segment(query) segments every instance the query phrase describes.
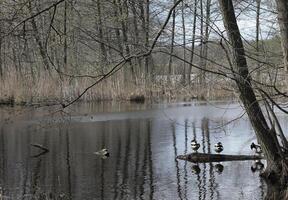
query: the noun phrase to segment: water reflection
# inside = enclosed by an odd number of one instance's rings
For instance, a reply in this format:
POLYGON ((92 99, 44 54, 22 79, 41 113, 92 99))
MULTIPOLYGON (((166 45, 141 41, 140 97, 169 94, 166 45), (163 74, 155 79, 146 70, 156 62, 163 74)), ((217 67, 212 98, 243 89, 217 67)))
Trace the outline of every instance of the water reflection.
POLYGON ((251 166, 251 171, 254 172, 258 171, 261 172, 264 170, 264 165, 260 160, 256 160, 251 166))
POLYGON ((201 170, 198 164, 196 165, 193 164, 191 167, 191 169, 192 173, 198 175, 201 171, 201 170))
POLYGON ((182 199, 182 194, 180 182, 180 171, 178 158, 177 160, 176 158, 178 154, 177 152, 176 141, 176 136, 175 123, 172 123, 171 125, 172 131, 173 145, 174 151, 174 155, 176 167, 176 172, 177 184, 177 188, 178 198, 182 200, 183 198, 182 199))
POLYGON ((222 173, 224 169, 224 166, 222 164, 218 163, 214 166, 216 172, 219 174, 223 174, 222 173))
POLYGON ((264 184, 256 173, 251 172, 252 161, 243 162, 209 163, 195 164, 175 159, 177 155, 191 153, 190 141, 195 138, 201 145, 199 152, 213 153, 211 148, 213 144, 221 140, 225 149, 225 153, 234 154, 241 153, 246 154, 250 153, 249 145, 242 148, 253 135, 246 120, 242 120, 232 128, 233 134, 226 134, 222 131, 213 129, 217 125, 217 121, 229 121, 230 117, 223 120, 221 111, 214 111, 206 105, 197 105, 193 104, 181 107, 173 106, 156 109, 145 110, 142 105, 136 111, 129 107, 129 112, 125 112, 116 106, 118 113, 113 113, 109 107, 109 113, 105 113, 105 106, 90 105, 83 108, 79 105, 74 109, 79 115, 81 108, 88 119, 87 111, 93 114, 93 120, 68 123, 57 123, 44 129, 39 129, 34 119, 18 122, 14 122, 13 126, 2 124, 0 128, 0 186, 4 195, 12 199, 76 199, 172 199, 233 199, 263 199, 265 188, 264 184), (34 157, 30 157, 40 152, 29 145, 36 143, 41 144, 49 149, 48 153, 34 157), (107 148, 110 153, 110 157, 104 160, 92 153, 103 148, 107 148), (98 114, 99 108, 102 113, 98 114))

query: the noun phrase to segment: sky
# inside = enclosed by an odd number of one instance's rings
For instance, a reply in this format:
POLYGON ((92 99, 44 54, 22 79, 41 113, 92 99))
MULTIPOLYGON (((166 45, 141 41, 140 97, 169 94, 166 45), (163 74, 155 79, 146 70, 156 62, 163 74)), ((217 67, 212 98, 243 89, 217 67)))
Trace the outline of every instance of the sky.
MULTIPOLYGON (((241 33, 243 37, 247 40, 255 40, 256 32, 256 5, 250 4, 246 0, 242 0, 236 5, 234 5, 237 18, 238 25, 241 33)), ((274 6, 262 4, 260 11, 260 39, 267 39, 272 37, 277 34, 279 30, 277 20, 277 16, 273 8, 274 6)), ((163 1, 155 0, 153 3, 153 7, 152 12, 158 14, 156 18, 162 22, 166 19, 169 10, 173 4, 168 0, 163 1)), ((185 9, 185 20, 187 44, 191 39, 192 35, 193 15, 193 2, 191 1, 185 9)), ((216 3, 211 9, 213 13, 211 15, 211 23, 213 29, 217 29, 221 32, 225 32, 225 29, 221 18, 219 6, 216 3)), ((183 33, 182 25, 181 8, 181 3, 177 8, 176 26, 176 30, 179 42, 179 44, 182 39, 183 33)), ((216 33, 212 31, 209 39, 219 39, 219 37, 216 33)), ((170 19, 166 32, 171 34, 172 19, 170 19)), ((197 26, 197 35, 200 36, 199 23, 197 26)), ((200 20, 198 16, 198 23, 200 20)), ((268 4, 272 3, 268 1, 268 4)))

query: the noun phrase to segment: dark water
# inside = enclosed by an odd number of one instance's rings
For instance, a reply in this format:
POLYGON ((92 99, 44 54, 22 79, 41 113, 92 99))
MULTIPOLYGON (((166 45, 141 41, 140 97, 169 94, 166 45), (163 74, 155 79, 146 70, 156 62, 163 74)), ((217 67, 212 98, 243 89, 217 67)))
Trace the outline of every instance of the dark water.
POLYGON ((196 138, 201 145, 200 152, 214 152, 213 147, 216 142, 221 141, 225 147, 223 153, 232 154, 253 154, 249 148, 251 142, 256 140, 246 117, 231 123, 225 127, 222 126, 241 114, 242 110, 237 104, 219 103, 209 104, 195 103, 145 105, 116 103, 80 104, 70 109, 71 116, 57 113, 44 115, 45 111, 26 111, 17 116, 12 109, 1 109, 0 144, 0 191, 4 199, 67 199, 83 200, 102 199, 204 199, 248 199, 259 200, 264 198, 266 189, 264 182, 259 177, 259 172, 251 172, 252 161, 196 164, 174 159, 178 155, 191 152, 190 145, 191 139, 196 138), (104 147, 109 149, 111 156, 107 159, 103 159, 92 153, 104 147), (39 156, 40 150, 30 145, 37 143, 49 148, 49 152, 39 156), (6 120, 10 111, 14 117, 13 121, 6 120))

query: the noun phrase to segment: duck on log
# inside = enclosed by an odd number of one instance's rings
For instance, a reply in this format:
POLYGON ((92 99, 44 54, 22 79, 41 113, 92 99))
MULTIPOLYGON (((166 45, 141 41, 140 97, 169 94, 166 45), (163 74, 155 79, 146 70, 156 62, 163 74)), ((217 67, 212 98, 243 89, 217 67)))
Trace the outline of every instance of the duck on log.
POLYGON ((231 161, 250 160, 257 160, 264 159, 264 157, 259 155, 229 155, 221 154, 223 155, 217 154, 198 153, 192 153, 190 154, 177 156, 177 159, 191 161, 189 162, 197 163, 216 162, 231 161))

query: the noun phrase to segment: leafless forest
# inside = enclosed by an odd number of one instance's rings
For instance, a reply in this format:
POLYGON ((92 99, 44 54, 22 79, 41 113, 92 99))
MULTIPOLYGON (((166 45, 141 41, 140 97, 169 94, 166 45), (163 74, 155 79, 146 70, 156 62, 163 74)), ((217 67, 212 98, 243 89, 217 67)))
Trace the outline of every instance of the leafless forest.
MULTIPOLYGON (((137 96, 172 99, 179 98, 189 99, 194 98, 209 99, 233 97, 237 96, 237 91, 231 80, 232 75, 230 70, 231 58, 230 44, 227 40, 218 1, 214 0, 183 1, 151 0, 111 0, 103 1, 97 0, 21 1, 2 0, 0 4, 0 74, 1 78, 0 93, 1 102, 30 104, 40 102, 48 102, 71 101, 80 96, 84 100, 95 100, 128 99, 137 96)), ((281 88, 283 78, 282 51, 280 41, 279 27, 277 21, 277 8, 274 1, 247 0, 243 1, 234 1, 237 18, 243 25, 240 27, 252 76, 257 86, 276 85, 281 88)))

